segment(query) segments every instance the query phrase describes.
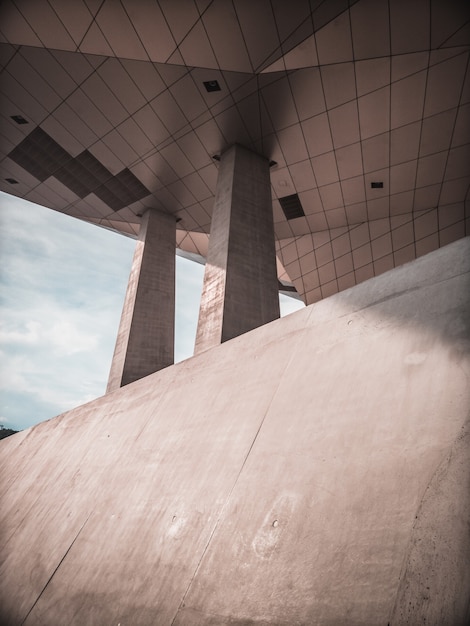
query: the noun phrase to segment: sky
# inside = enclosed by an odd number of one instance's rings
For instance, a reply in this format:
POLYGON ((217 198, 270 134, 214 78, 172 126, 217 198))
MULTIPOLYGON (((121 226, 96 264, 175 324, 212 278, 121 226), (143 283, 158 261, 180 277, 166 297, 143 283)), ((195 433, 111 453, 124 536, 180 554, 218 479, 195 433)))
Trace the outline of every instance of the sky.
MULTIPOLYGON (((21 430, 104 395, 135 245, 133 239, 0 192, 0 426, 21 430)), ((177 255, 176 263, 175 362, 181 361, 193 354, 204 266, 177 255)), ((300 301, 281 295, 281 315, 286 315, 303 306, 300 301)))

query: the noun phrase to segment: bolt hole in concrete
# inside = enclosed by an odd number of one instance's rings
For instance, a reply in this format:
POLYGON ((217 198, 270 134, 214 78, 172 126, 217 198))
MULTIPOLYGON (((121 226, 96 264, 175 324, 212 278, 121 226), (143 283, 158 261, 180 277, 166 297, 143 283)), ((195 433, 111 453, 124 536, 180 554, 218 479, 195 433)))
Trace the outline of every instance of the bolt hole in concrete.
POLYGON ((273 521, 272 525, 274 528, 278 527, 279 523, 277 519, 273 521))

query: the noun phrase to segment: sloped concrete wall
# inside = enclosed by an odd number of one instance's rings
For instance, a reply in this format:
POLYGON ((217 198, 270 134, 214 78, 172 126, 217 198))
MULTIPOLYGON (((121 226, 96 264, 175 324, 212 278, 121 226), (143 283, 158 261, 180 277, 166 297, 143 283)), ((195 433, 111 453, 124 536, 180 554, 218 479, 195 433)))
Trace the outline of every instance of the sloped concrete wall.
POLYGON ((466 239, 146 378, 1 442, 1 586, 2 624, 49 625, 286 625, 463 625, 469 621, 470 557, 469 359, 470 345, 470 239, 466 239))

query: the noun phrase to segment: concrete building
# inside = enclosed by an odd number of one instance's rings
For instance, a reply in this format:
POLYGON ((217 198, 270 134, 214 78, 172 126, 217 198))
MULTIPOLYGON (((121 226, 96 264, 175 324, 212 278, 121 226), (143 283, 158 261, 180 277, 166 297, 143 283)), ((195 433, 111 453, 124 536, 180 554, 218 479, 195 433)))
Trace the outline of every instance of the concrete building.
POLYGON ((3 442, 3 619, 10 624, 466 624, 469 618, 468 331, 468 196, 470 181, 470 8, 458 0, 253 0, 70 0, 5 0, 1 6, 1 190, 138 239, 106 396, 3 442), (174 250, 207 258, 195 358, 173 367, 174 250), (278 289, 294 289, 310 307, 284 320, 278 320, 278 289))

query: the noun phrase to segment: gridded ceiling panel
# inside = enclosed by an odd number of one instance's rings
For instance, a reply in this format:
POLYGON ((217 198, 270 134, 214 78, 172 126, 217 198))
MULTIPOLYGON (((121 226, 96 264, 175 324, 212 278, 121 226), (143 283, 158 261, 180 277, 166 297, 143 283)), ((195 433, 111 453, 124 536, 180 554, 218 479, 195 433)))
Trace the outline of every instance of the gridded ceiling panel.
POLYGON ((149 206, 173 213, 178 219, 179 245, 202 255, 209 231, 220 156, 232 143, 240 143, 272 160, 271 176, 275 230, 281 266, 308 302, 312 302, 468 234, 470 138, 470 5, 459 0, 417 0, 411 3, 394 0, 307 0, 216 3, 187 0, 77 2, 4 0, 0 9, 1 104, 0 109, 0 189, 131 236, 138 232, 139 216, 149 206), (287 197, 298 197, 304 214, 286 216, 279 201, 287 197), (221 90, 207 91, 205 85, 216 82, 221 90))

